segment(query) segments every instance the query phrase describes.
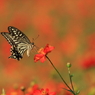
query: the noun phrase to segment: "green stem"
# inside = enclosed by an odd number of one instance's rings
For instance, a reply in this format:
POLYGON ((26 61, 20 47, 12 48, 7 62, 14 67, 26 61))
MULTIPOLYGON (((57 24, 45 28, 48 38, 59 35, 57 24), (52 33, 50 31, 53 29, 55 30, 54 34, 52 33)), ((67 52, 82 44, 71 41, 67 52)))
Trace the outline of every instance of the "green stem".
POLYGON ((70 73, 70 68, 68 68, 68 71, 70 79, 71 86, 73 90, 74 93, 74 89, 72 81, 72 77, 70 73))
POLYGON ((68 91, 70 90, 70 92, 71 90, 74 95, 75 95, 75 94, 65 81, 59 72, 53 64, 51 60, 50 60, 48 56, 45 57, 49 60, 49 61, 58 74, 62 80, 69 90, 68 91))

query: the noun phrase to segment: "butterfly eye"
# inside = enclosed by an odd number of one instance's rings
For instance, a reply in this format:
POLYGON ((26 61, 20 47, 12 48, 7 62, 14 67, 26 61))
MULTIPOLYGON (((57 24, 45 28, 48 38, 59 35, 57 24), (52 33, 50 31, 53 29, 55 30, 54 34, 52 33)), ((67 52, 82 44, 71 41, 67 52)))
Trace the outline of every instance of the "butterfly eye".
POLYGON ((34 42, 30 43, 33 45, 34 45, 34 42))

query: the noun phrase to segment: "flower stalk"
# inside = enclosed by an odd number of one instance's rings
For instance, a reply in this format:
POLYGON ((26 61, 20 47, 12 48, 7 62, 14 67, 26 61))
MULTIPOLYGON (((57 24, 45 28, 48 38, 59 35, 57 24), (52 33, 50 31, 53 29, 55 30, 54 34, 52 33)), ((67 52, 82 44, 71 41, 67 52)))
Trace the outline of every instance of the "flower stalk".
MULTIPOLYGON (((72 93, 74 94, 72 95, 76 95, 74 91, 73 85, 72 84, 72 80, 70 76, 70 83, 71 81, 72 90, 66 82, 61 75, 52 62, 47 55, 45 55, 48 60, 51 64, 60 77, 65 85, 66 85, 69 90, 65 89, 66 90, 71 92, 72 93)), ((70 73, 68 74, 70 75, 70 73)))
POLYGON ((68 70, 70 81, 73 92, 74 92, 74 87, 73 86, 72 79, 73 75, 71 75, 70 70, 70 68, 68 68, 68 70))

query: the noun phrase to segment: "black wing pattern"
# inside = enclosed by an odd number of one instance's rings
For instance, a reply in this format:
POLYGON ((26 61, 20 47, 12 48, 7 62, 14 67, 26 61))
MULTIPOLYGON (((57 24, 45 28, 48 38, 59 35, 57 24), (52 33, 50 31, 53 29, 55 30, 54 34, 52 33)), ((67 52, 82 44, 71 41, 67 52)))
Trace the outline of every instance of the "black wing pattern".
POLYGON ((22 56, 21 55, 16 48, 12 47, 10 51, 11 51, 11 56, 9 58, 17 59, 18 60, 22 59, 22 56))
POLYGON ((9 33, 7 32, 2 32, 0 33, 4 36, 11 46, 10 52, 11 50, 11 56, 8 58, 11 58, 19 60, 23 57, 24 52, 29 48, 26 48, 30 46, 31 48, 31 43, 27 36, 18 29, 12 26, 9 26, 8 29, 9 33))

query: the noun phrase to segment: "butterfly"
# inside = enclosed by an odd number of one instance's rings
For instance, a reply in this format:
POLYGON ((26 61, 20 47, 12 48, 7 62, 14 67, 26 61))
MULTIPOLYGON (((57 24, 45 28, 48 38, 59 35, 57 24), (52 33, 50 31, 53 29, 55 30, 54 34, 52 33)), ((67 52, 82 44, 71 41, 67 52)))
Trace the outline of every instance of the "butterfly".
POLYGON ((9 43, 11 45, 11 49, 10 50, 11 54, 9 58, 12 58, 18 60, 22 59, 25 52, 26 50, 27 52, 27 56, 29 56, 30 50, 32 50, 33 49, 35 45, 34 46, 34 42, 31 42, 25 34, 23 33, 18 29, 12 26, 9 26, 8 29, 9 32, 1 32, 1 35, 5 37, 5 38, 9 43))

